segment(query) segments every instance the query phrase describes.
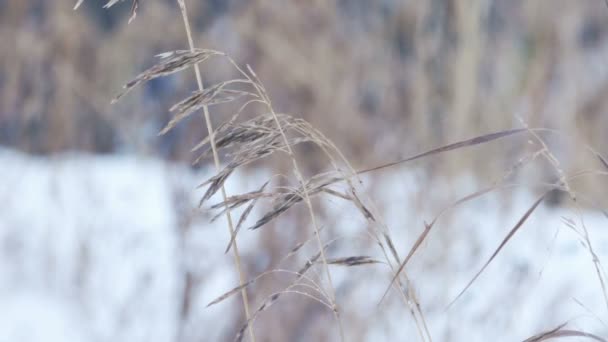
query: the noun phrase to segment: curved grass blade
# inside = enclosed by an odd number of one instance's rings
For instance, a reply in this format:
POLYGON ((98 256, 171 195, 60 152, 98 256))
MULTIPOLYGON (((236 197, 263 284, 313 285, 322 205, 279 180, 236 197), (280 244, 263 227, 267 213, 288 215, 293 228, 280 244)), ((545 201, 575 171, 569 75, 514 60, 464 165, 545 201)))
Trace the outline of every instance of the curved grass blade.
MULTIPOLYGON (((461 204, 486 194, 496 189, 496 185, 491 187, 486 188, 466 196, 453 203, 441 210, 437 216, 432 220, 430 224, 425 223, 425 229, 419 236, 406 257, 400 265, 380 300, 379 304, 382 302, 392 287, 392 286, 409 261, 424 241, 440 217, 449 210, 461 204)), ((393 247, 392 247, 395 258, 397 254, 393 247)), ((391 241, 386 236, 387 241, 391 241)))
POLYGON ((452 301, 448 306, 448 308, 454 304, 470 287, 481 274, 494 259, 503 248, 506 244, 514 235, 520 228, 534 211, 538 206, 545 198, 549 192, 546 192, 532 205, 520 219, 517 223, 509 232, 491 256, 486 262, 483 266, 475 275, 458 295, 452 301))
MULTIPOLYGON (((253 284, 260 278, 270 272, 265 272, 260 274, 254 278, 239 286, 233 288, 218 297, 209 303, 207 307, 217 304, 238 293, 243 289, 253 284)), ((320 257, 320 252, 313 256, 312 258, 308 259, 304 266, 296 273, 297 277, 294 283, 298 282, 310 268, 311 266, 315 264, 320 257)), ((298 243, 298 246, 294 247, 293 251, 297 250, 302 245, 298 243)), ((327 243, 323 248, 327 248, 327 243)))
POLYGON ((540 333, 525 340, 522 342, 540 342, 552 339, 567 337, 585 337, 591 340, 602 342, 607 342, 607 340, 593 334, 577 330, 563 329, 568 323, 567 322, 561 324, 555 328, 545 332, 540 333))
POLYGON ((357 171, 357 174, 361 174, 370 172, 394 166, 425 157, 462 148, 478 145, 515 134, 523 133, 529 131, 526 129, 511 129, 478 136, 473 138, 442 146, 416 155, 410 157, 385 164, 367 169, 357 171))

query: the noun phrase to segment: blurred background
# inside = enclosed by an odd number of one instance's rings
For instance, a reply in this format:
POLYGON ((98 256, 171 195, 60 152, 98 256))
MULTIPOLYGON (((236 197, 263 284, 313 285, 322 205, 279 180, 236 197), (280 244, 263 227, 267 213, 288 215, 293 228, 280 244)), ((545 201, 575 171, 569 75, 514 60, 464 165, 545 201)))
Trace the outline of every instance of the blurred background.
MULTIPOLYGON (((105 1, 87 0, 74 12, 74 1, 0 0, 0 182, 0 255, 0 301, 0 341, 230 341, 243 321, 238 297, 206 310, 205 304, 237 284, 229 254, 222 254, 228 238, 223 222, 209 223, 210 212, 197 209, 198 193, 194 188, 213 173, 210 159, 195 167, 190 149, 207 133, 202 117, 193 115, 162 138, 156 135, 171 117, 168 109, 197 88, 191 71, 153 80, 112 106, 110 101, 127 81, 156 62, 158 53, 188 48, 180 12, 174 0, 142 0, 135 20, 128 24, 130 0, 104 10, 105 1)), ((602 169, 597 154, 608 157, 608 7, 603 0, 377 0, 286 1, 242 0, 193 0, 188 2, 196 46, 228 52, 238 63, 251 65, 267 88, 276 110, 304 118, 330 138, 357 169, 392 161, 445 144, 496 131, 529 126, 554 130, 542 136, 556 162, 535 157, 539 141, 524 136, 439 156, 417 164, 366 178, 371 193, 396 231, 399 251, 405 255, 424 226, 447 204, 503 177, 523 183, 548 183, 583 170, 602 169)), ((531 237, 505 258, 484 286, 458 311, 443 314, 444 307, 482 264, 539 193, 535 188, 493 195, 490 199, 446 218, 446 233, 431 235, 412 278, 419 279, 421 303, 436 341, 519 340, 583 315, 591 322, 578 326, 608 337, 602 291, 588 243, 563 217, 581 218, 576 227, 587 225, 597 244, 597 257, 608 256, 606 221, 601 212, 608 202, 608 186, 600 174, 573 180, 571 188, 590 200, 573 210, 566 196, 555 196, 543 210, 531 237), (539 276, 555 262, 555 278, 539 276), (540 303, 530 287, 547 294, 540 303), (520 304, 500 310, 506 299, 520 304), (572 234, 561 243, 557 233, 572 234), (552 286, 556 279, 564 280, 564 287, 552 286), (496 291, 495 283, 513 284, 496 291), (519 321, 523 311, 528 314, 525 325, 519 321)), ((418 336, 404 303, 379 308, 375 306, 390 278, 381 270, 377 287, 364 283, 370 274, 356 270, 338 286, 341 300, 368 303, 345 313, 351 340, 415 340, 418 336)), ((255 322, 260 341, 297 341, 336 340, 332 315, 317 304, 291 297, 255 322)), ((246 273, 251 276, 277 266, 285 252, 281 227, 243 237, 246 273)), ((289 170, 289 163, 274 160, 242 171, 230 187, 236 193, 257 188, 269 175, 289 170)), ((364 231, 364 224, 351 210, 339 215, 327 214, 340 205, 331 202, 322 208, 327 225, 345 224, 351 228, 328 228, 333 234, 364 231)), ((209 85, 234 76, 225 64, 203 66, 204 82, 209 85)), ((305 149, 300 161, 310 173, 328 168, 318 151, 305 149)), ((278 282, 275 278, 252 289, 252 303, 259 304, 278 282)), ((216 126, 231 115, 220 107, 212 113, 216 126)), ((305 216, 296 211, 284 221, 303 226, 305 216)))

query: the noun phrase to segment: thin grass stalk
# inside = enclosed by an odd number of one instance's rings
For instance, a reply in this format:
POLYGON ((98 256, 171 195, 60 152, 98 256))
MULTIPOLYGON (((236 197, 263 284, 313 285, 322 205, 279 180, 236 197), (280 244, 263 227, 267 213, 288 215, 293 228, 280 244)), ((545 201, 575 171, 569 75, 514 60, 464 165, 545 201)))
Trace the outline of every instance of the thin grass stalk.
POLYGON ((335 289, 325 254, 324 245, 320 236, 320 230, 315 217, 314 211, 307 187, 303 176, 298 165, 295 155, 287 137, 283 127, 273 107, 270 99, 265 90, 257 78, 257 75, 248 67, 250 74, 244 71, 232 58, 228 57, 229 62, 244 76, 251 81, 252 86, 256 89, 262 101, 266 105, 278 128, 286 146, 286 151, 292 161, 294 172, 303 190, 303 199, 307 206, 311 219, 311 223, 314 229, 317 243, 320 250, 320 255, 328 281, 330 289, 329 296, 333 307, 332 309, 338 323, 341 341, 345 341, 343 326, 336 302, 335 289))
MULTIPOLYGON (((286 146, 286 151, 292 162, 294 172, 302 189, 303 198, 308 210, 314 230, 322 261, 330 289, 329 290, 329 295, 332 302, 332 308, 338 324, 341 341, 345 341, 343 326, 336 301, 335 288, 332 279, 324 249, 324 245, 321 239, 319 226, 318 226, 310 197, 303 174, 301 172, 294 153, 283 127, 273 107, 269 97, 253 71, 249 69, 252 75, 258 82, 253 81, 252 83, 259 93, 261 97, 266 104, 278 128, 286 146)), ((249 78, 248 74, 246 73, 233 62, 232 63, 240 72, 249 78)))
POLYGON ((345 341, 344 333, 339 311, 337 306, 335 290, 325 254, 322 241, 320 235, 320 230, 317 223, 313 207, 305 181, 301 172, 294 154, 283 128, 270 102, 270 100, 266 95, 264 90, 264 96, 268 103, 269 109, 278 127, 287 149, 288 154, 292 162, 295 174, 303 190, 304 200, 307 206, 311 220, 311 223, 315 231, 316 240, 320 250, 322 263, 323 263, 329 285, 329 293, 332 301, 333 311, 336 317, 338 324, 341 341, 345 341))
MULTIPOLYGON (((229 206, 226 203, 226 209, 225 214, 231 239, 233 240, 233 253, 235 265, 239 276, 239 282, 241 286, 245 284, 246 280, 242 267, 241 259, 236 239, 234 239, 234 227, 229 206)), ((209 141, 212 151, 215 166, 218 173, 221 169, 218 152, 217 151, 212 123, 210 117, 208 106, 204 105, 203 108, 204 117, 208 131, 209 141)), ((193 51, 195 49, 188 17, 187 7, 184 0, 177 0, 181 12, 184 25, 190 50, 193 51)), ((246 286, 241 291, 243 305, 247 321, 250 321, 251 317, 246 286)), ((204 90, 200 69, 197 63, 194 67, 199 92, 204 90)), ((253 329, 253 323, 248 328, 250 338, 252 342, 256 341, 253 329)), ((223 201, 226 202, 228 197, 224 186, 222 184, 221 191, 223 201)))
MULTIPOLYGON (((402 285, 400 280, 396 283, 391 285, 397 289, 401 299, 405 305, 409 308, 419 334, 421 341, 433 341, 425 319, 411 282, 407 274, 404 274, 407 284, 407 294, 402 289, 402 285), (413 301, 416 305, 411 305, 413 301)), ((330 162, 336 171, 342 174, 345 181, 354 194, 358 193, 353 183, 353 179, 360 184, 363 184, 358 172, 352 166, 348 160, 337 146, 320 132, 317 132, 322 140, 337 154, 339 159, 344 163, 349 171, 349 175, 338 166, 338 162, 330 152, 323 144, 319 144, 319 146, 329 158, 330 162)), ((371 198, 364 193, 374 213, 374 217, 381 222, 370 221, 370 218, 365 218, 370 222, 372 226, 383 228, 377 230, 382 234, 388 236, 389 230, 374 202, 371 198)), ((392 272, 395 272, 396 268, 391 261, 388 255, 380 237, 374 234, 375 240, 379 242, 379 245, 388 265, 392 272)), ((396 251, 393 249, 395 262, 399 265, 401 261, 396 251)))
POLYGON ((575 202, 575 209, 579 217, 581 223, 582 231, 578 233, 584 240, 587 248, 592 258, 593 263, 602 291, 602 292, 607 309, 608 309, 608 294, 606 284, 604 280, 605 276, 605 272, 601 264, 600 260, 598 256, 594 250, 590 239, 588 230, 584 222, 583 210, 579 204, 575 202))

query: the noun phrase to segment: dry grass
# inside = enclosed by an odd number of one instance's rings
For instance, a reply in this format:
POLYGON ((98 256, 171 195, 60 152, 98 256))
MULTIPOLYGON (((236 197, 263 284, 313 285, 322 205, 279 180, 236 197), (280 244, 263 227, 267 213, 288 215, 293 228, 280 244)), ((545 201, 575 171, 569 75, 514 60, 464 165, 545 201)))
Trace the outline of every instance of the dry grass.
MULTIPOLYGON (((356 165, 371 165, 383 162, 376 150, 384 148, 387 155, 408 155, 425 148, 513 126, 512 113, 520 113, 531 125, 565 129, 577 145, 606 146, 606 116, 602 114, 607 77, 593 67, 603 59, 604 6, 595 0, 574 3, 562 0, 510 4, 473 2, 470 11, 441 2, 391 5, 389 13, 378 4, 359 5, 372 19, 365 19, 355 5, 342 7, 332 2, 302 7, 294 3, 281 5, 260 1, 234 2, 218 13, 206 2, 193 2, 196 40, 252 65, 282 111, 296 113, 324 131, 356 165), (552 86, 568 79, 564 87, 552 86)), ((0 85, 4 127, 13 127, 17 133, 2 133, 2 143, 36 153, 50 153, 78 149, 107 152, 124 149, 147 153, 159 153, 171 159, 190 160, 189 147, 203 133, 186 124, 161 141, 139 129, 143 126, 156 127, 167 119, 166 109, 177 99, 166 88, 182 94, 192 89, 192 79, 181 75, 155 83, 123 102, 120 107, 110 112, 106 99, 113 94, 125 75, 141 71, 137 66, 151 64, 155 52, 179 49, 184 30, 176 24, 174 2, 152 1, 140 8, 138 19, 127 26, 132 1, 118 2, 106 12, 96 0, 82 2, 83 15, 73 16, 70 5, 45 5, 43 0, 5 1, 0 28, 6 45, 17 47, 0 53, 0 62, 7 75, 0 85), (163 27, 163 35, 153 34, 150 27, 163 27), (44 18, 35 26, 37 12, 44 18)), ((512 162, 510 152, 500 156, 505 160, 492 165, 484 162, 492 152, 481 155, 444 156, 449 162, 436 171, 449 174, 471 169, 483 175, 493 175, 512 162)), ((566 170, 593 165, 589 158, 567 150, 559 156, 566 170)), ((219 69, 205 71, 211 80, 220 79, 219 69)), ((592 184, 578 185, 585 190, 598 191, 592 184)), ((317 158, 311 157, 311 168, 317 167, 317 158)), ((223 116, 229 110, 217 109, 223 116)))
MULTIPOLYGON (((200 185, 207 189, 199 204, 203 207, 216 193, 221 193, 221 202, 209 205, 217 211, 215 219, 225 214, 230 237, 226 251, 232 250, 241 283, 208 304, 215 305, 241 293, 245 320, 235 332, 234 341, 241 341, 247 334, 252 341, 256 340, 255 321, 271 307, 283 301, 290 294, 310 299, 319 304, 335 317, 335 336, 344 341, 351 339, 343 326, 344 316, 337 298, 330 266, 357 267, 381 267, 391 278, 386 293, 393 293, 402 301, 403 309, 409 313, 418 331, 417 339, 423 341, 439 340, 430 333, 422 306, 416 295, 416 286, 408 274, 407 265, 428 236, 438 218, 445 212, 459 205, 500 188, 517 186, 510 182, 513 174, 535 162, 545 162, 557 176, 557 180, 543 186, 543 193, 522 216, 479 270, 454 300, 458 300, 473 284, 548 195, 549 191, 562 191, 577 205, 583 200, 571 183, 572 179, 581 175, 569 175, 547 144, 543 135, 548 131, 528 128, 522 118, 523 128, 502 130, 453 143, 443 142, 439 148, 357 171, 333 142, 306 120, 291 115, 276 112, 268 90, 250 66, 241 66, 229 54, 213 50, 195 48, 184 1, 179 0, 188 39, 190 50, 178 50, 160 55, 160 61, 128 82, 117 100, 134 88, 154 79, 194 69, 199 89, 171 107, 173 116, 159 134, 169 134, 194 113, 203 111, 208 136, 197 142, 192 150, 200 154, 197 163, 212 155, 217 173, 200 185), (361 189, 363 183, 360 176, 424 158, 429 158, 510 137, 519 140, 529 139, 533 148, 531 153, 512 162, 492 185, 452 203, 438 214, 423 230, 405 258, 401 257, 390 230, 373 200, 361 189), (281 246, 288 251, 281 260, 301 254, 306 262, 293 269, 276 267, 253 276, 247 274, 238 250, 239 232, 255 207, 264 212, 248 229, 260 231, 270 227, 300 204, 305 204, 307 215, 307 239, 292 246, 281 246), (377 247, 379 257, 363 255, 333 255, 330 247, 341 237, 322 235, 322 228, 318 223, 318 202, 320 198, 332 198, 347 202, 358 211, 368 228, 367 235, 377 247), (228 179, 238 170, 250 164, 263 162, 274 157, 289 165, 289 173, 280 176, 281 184, 273 177, 251 192, 228 196, 224 187, 228 179), (210 58, 222 60, 228 75, 238 75, 204 88, 198 64, 208 63, 210 58), (279 273, 289 278, 287 284, 260 298, 248 299, 247 294, 259 280, 279 273), (307 176, 301 164, 302 157, 297 148, 304 147, 322 157, 322 170, 307 176), (237 108, 218 126, 213 129, 210 108, 222 107, 237 108), (245 208, 235 225, 232 221, 232 209, 245 208), (304 245, 315 245, 313 256, 306 256, 304 245), (220 160, 221 156, 230 159, 223 164, 220 160), (321 268, 321 273, 309 274, 321 268)), ((467 74, 474 71, 481 58, 478 30, 481 2, 475 1, 473 12, 460 7, 456 9, 457 24, 465 34, 463 47, 457 52, 457 64, 461 71, 454 74, 456 84, 467 84, 453 95, 455 117, 448 126, 456 130, 439 139, 453 141, 451 135, 462 136, 467 128, 463 121, 478 103, 475 97, 477 85, 467 74)), ((581 234, 592 257, 607 306, 606 277, 583 222, 579 229, 571 220, 566 223, 581 234)), ((561 326, 531 338, 527 341, 540 341, 556 337, 577 336, 604 341, 600 337, 561 326)), ((135 18, 138 2, 132 1, 131 19, 135 18)), ((606 159, 596 151, 593 155, 606 167, 606 159)), ((601 171, 593 169, 587 175, 606 175, 601 171)), ((427 81, 426 87, 438 86, 436 80, 427 81)), ((111 0, 104 7, 110 7, 119 1, 111 0)), ((311 75, 315 86, 324 86, 311 75)), ((260 11, 271 10, 259 3, 260 11)), ((319 104, 326 105, 330 102, 326 99, 319 104)), ((430 104, 435 102, 421 95, 430 104)))

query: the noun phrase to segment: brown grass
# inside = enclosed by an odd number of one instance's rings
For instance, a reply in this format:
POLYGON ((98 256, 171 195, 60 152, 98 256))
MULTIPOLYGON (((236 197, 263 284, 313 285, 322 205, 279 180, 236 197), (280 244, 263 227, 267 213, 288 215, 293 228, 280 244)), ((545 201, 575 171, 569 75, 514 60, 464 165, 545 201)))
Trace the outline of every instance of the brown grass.
MULTIPOLYGON (((387 291, 397 295, 415 323, 421 341, 433 341, 421 304, 416 295, 415 283, 408 275, 406 266, 425 240, 438 218, 446 211, 498 188, 514 186, 508 182, 512 174, 538 160, 545 161, 558 179, 545 186, 543 194, 523 215, 475 275, 454 300, 458 300, 473 284, 547 196, 547 192, 557 189, 567 194, 572 202, 578 203, 580 197, 571 183, 572 178, 549 147, 541 133, 546 131, 528 128, 525 120, 521 120, 523 128, 500 130, 453 143, 445 142, 431 150, 357 171, 337 146, 310 122, 295 116, 276 112, 268 90, 250 66, 241 66, 229 54, 195 47, 184 0, 178 0, 186 30, 190 50, 178 50, 160 55, 160 61, 128 82, 115 101, 134 88, 154 79, 191 69, 195 71, 199 89, 170 108, 174 114, 159 134, 169 134, 194 113, 202 111, 208 136, 200 140, 192 150, 197 152, 204 148, 196 162, 212 155, 217 174, 201 184, 206 190, 199 204, 204 205, 217 193, 221 193, 221 201, 210 206, 218 212, 213 219, 225 215, 230 236, 226 251, 232 250, 241 283, 207 304, 216 305, 237 294, 241 294, 245 320, 235 334, 234 341, 242 341, 247 330, 250 340, 256 341, 255 321, 272 306, 280 302, 289 294, 300 296, 319 304, 334 316, 337 334, 342 341, 348 340, 343 327, 344 316, 338 300, 330 266, 360 267, 382 267, 391 278, 387 291), (400 255, 390 231, 374 201, 362 190, 361 175, 425 158, 437 157, 447 152, 464 152, 465 148, 488 144, 496 140, 525 135, 533 147, 532 152, 510 164, 494 184, 452 203, 439 213, 431 223, 426 225, 404 260, 400 255), (303 246, 314 240, 316 244, 313 255, 305 258, 306 262, 293 269, 274 268, 252 277, 248 275, 238 249, 239 231, 255 207, 264 212, 249 229, 254 230, 270 229, 282 216, 293 211, 300 203, 306 206, 309 239, 289 248, 283 259, 306 252, 303 246), (318 223, 318 201, 321 197, 345 201, 358 211, 367 224, 369 237, 377 246, 380 257, 363 255, 333 256, 330 246, 341 238, 333 236, 322 236, 322 228, 318 223), (224 186, 235 171, 249 164, 266 161, 276 157, 289 165, 289 174, 282 175, 283 183, 279 185, 273 177, 251 192, 228 196, 224 186), (222 61, 230 68, 229 75, 239 75, 203 88, 199 64, 208 63, 211 56, 222 61), (247 293, 261 279, 278 273, 291 275, 288 283, 266 297, 249 300, 247 293), (323 158, 323 171, 314 172, 309 177, 301 165, 302 155, 297 152, 303 146, 323 158), (208 107, 235 105, 238 109, 214 129, 208 107), (232 210, 245 207, 236 225, 232 222, 232 210), (307 276, 319 268, 323 275, 307 276), (248 308, 256 302, 255 311, 248 308), (230 159, 223 163, 221 157, 230 159)), ((457 120, 468 115, 478 103, 475 97, 476 78, 467 79, 468 73, 475 71, 482 54, 475 26, 479 25, 480 2, 475 2, 473 12, 458 6, 456 18, 463 33, 464 46, 457 53, 457 65, 460 69, 454 73, 455 84, 467 84, 453 96, 456 119, 447 126, 457 130, 449 135, 462 136, 468 126, 457 120)), ((564 329, 564 324, 555 329, 533 337, 528 341, 539 341, 551 338, 570 336, 586 337, 602 341, 598 336, 579 331, 564 329)), ((600 261, 593 249, 587 230, 583 224, 582 235, 593 260, 607 305, 605 278, 600 261)), ((139 2, 133 1, 131 19, 135 17, 139 2)), ((606 160, 597 152, 593 155, 606 167, 606 160)), ((436 80, 428 80, 427 87, 439 86, 436 80)), ((110 7, 119 1, 111 0, 104 7, 110 7)), ((333 98, 319 102, 327 105, 333 98)), ((456 141, 441 136, 440 140, 456 141)), ((313 84, 323 87, 321 83, 315 80, 313 84)))

